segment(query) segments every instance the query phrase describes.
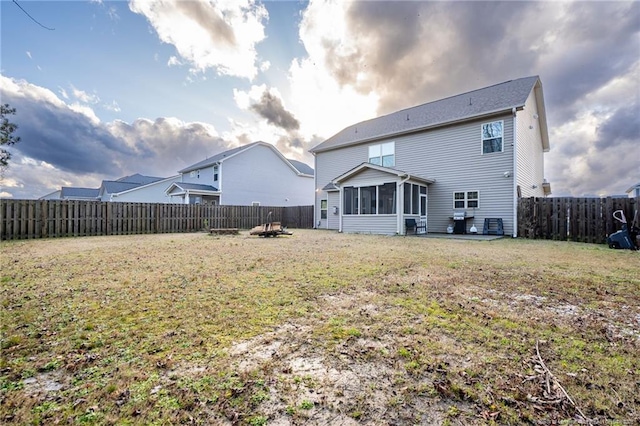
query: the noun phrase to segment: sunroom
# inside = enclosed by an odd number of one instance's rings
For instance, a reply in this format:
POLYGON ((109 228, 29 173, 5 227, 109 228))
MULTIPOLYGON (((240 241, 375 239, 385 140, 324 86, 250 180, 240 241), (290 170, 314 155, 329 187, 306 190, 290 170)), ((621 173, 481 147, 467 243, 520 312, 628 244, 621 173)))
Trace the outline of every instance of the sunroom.
POLYGON ((435 180, 412 175, 402 171, 369 163, 363 163, 332 181, 339 193, 339 197, 335 197, 339 204, 332 209, 332 213, 339 215, 339 232, 354 233, 370 233, 375 234, 402 235, 406 234, 405 219, 414 219, 425 226, 420 229, 425 233, 428 228, 427 212, 428 200, 428 185, 433 184, 435 180))

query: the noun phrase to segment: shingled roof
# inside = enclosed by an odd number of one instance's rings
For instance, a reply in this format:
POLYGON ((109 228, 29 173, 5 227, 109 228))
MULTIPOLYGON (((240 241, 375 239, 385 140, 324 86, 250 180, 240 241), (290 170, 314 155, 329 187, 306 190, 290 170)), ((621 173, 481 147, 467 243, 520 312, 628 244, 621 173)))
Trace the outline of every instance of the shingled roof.
POLYGON ((523 107, 529 95, 539 82, 538 76, 532 76, 513 80, 406 109, 349 126, 310 150, 313 153, 331 150, 336 148, 430 128, 471 119, 523 107))
POLYGON ((95 188, 75 187, 61 187, 60 199, 65 199, 70 198, 75 199, 79 198, 92 199, 97 199, 99 195, 99 189, 95 188))
POLYGON ((226 158, 236 154, 260 142, 255 142, 249 144, 234 148, 217 154, 213 156, 199 162, 191 165, 183 169, 177 172, 183 174, 195 170, 204 168, 215 164, 226 158))

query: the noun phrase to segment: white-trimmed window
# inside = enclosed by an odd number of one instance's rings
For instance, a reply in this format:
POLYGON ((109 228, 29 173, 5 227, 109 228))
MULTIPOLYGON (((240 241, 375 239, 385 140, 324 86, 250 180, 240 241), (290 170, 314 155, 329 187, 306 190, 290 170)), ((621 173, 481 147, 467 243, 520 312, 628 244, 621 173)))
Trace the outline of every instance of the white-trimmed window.
POLYGON ((321 200, 320 205, 320 218, 323 219, 327 219, 327 208, 328 204, 326 198, 325 200, 321 200))
POLYGON ((504 148, 503 137, 503 120, 482 124, 481 128, 482 150, 482 154, 485 154, 497 152, 503 152, 504 148))
POLYGON ((453 193, 453 205, 454 209, 479 208, 479 191, 460 191, 453 193))
POLYGON ((374 145, 369 146, 368 162, 372 164, 379 165, 386 167, 393 167, 395 164, 395 141, 386 143, 374 145))
POLYGON ((219 167, 218 165, 214 165, 213 170, 213 180, 214 182, 218 181, 219 173, 219 167))

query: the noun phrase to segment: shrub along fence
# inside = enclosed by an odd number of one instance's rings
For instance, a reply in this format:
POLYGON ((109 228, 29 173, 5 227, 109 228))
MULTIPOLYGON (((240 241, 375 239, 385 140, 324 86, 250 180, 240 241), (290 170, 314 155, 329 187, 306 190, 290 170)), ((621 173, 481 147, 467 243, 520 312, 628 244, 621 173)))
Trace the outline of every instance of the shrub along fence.
MULTIPOLYGON (((613 218, 612 213, 617 210, 623 210, 630 227, 633 221, 635 212, 640 209, 640 197, 632 198, 571 198, 551 197, 549 198, 521 198, 518 203, 518 236, 525 238, 541 239, 564 240, 593 243, 606 243, 606 236, 621 229, 621 224, 613 218)), ((636 219, 640 222, 640 210, 636 219)))
POLYGON ((156 233, 191 232, 212 228, 228 228, 249 229, 267 221, 273 222, 278 221, 291 228, 313 228, 313 206, 279 207, 255 206, 228 206, 140 203, 128 203, 70 200, 0 200, 0 240, 80 236, 116 235, 156 233))

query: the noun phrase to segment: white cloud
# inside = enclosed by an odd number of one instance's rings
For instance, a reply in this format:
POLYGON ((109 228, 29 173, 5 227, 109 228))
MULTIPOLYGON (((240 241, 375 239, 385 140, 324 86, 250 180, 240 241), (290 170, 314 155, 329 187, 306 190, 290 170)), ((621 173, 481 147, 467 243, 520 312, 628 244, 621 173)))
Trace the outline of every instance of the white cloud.
POLYGON ((7 193, 14 198, 37 198, 63 186, 97 187, 102 179, 115 179, 128 174, 139 173, 155 176, 171 176, 180 169, 229 148, 233 144, 220 138, 215 128, 207 123, 185 122, 176 118, 159 118, 155 120, 139 119, 130 124, 118 120, 107 123, 100 122, 89 105, 77 103, 66 104, 52 92, 22 80, 17 80, 0 75, 0 98, 17 109, 15 120, 23 141, 11 147, 13 156, 0 187, 0 192, 7 193))
POLYGON ((91 94, 85 91, 78 89, 71 85, 72 93, 73 95, 78 101, 90 104, 94 104, 99 103, 100 99, 97 94, 91 94))
MULTIPOLYGON (((267 85, 264 84, 260 85, 252 85, 250 91, 245 91, 234 89, 233 92, 234 99, 238 107, 244 110, 248 111, 252 103, 256 103, 259 102, 262 95, 267 89, 267 85)), ((278 92, 277 88, 272 88, 269 90, 277 94, 278 97, 281 97, 279 92, 278 92)))
POLYGON ((585 93, 575 108, 576 112, 571 118, 551 128, 550 138, 554 143, 548 157, 545 173, 551 182, 554 195, 560 196, 565 195, 620 195, 632 183, 638 180, 640 173, 640 163, 637 158, 627 155, 637 150, 637 136, 640 108, 640 82, 637 77, 640 73, 640 60, 628 73, 620 75, 604 85, 585 93), (635 115, 635 130, 624 130, 623 125, 633 129, 633 119, 619 119, 618 114, 626 108, 633 110, 630 114, 635 115))
POLYGON ((311 1, 304 13, 300 28, 300 37, 308 53, 308 58, 293 60, 289 70, 289 80, 291 88, 290 108, 300 122, 300 132, 307 140, 316 135, 328 137, 347 126, 362 120, 375 117, 380 97, 373 91, 366 94, 359 93, 352 84, 340 84, 327 66, 328 45, 338 45, 343 54, 353 50, 352 35, 346 25, 346 16, 347 2, 335 2, 324 3, 311 1))
POLYGON ((58 107, 65 106, 65 103, 58 98, 53 92, 48 89, 29 83, 25 80, 8 78, 0 74, 0 86, 4 95, 10 95, 14 98, 25 99, 29 99, 35 101, 48 103, 58 107))
POLYGON ((106 103, 102 105, 106 110, 114 112, 119 112, 122 110, 121 109, 118 104, 114 99, 111 103, 106 103))
POLYGON ((253 79, 257 74, 257 55, 255 45, 265 38, 263 21, 269 18, 266 9, 252 0, 212 1, 205 2, 169 0, 151 2, 146 0, 131 0, 129 6, 132 11, 145 16, 156 31, 161 41, 174 45, 178 53, 183 59, 191 64, 193 69, 199 73, 214 68, 220 75, 229 75, 253 79))
POLYGON ((26 55, 30 58, 28 59, 32 59, 32 55, 30 51, 26 51, 26 55))
POLYGON ((77 103, 73 103, 68 105, 69 109, 75 112, 82 114, 88 118, 94 124, 99 124, 100 120, 95 113, 91 107, 77 103))
POLYGON ((168 61, 167 64, 169 67, 173 66, 177 66, 182 65, 182 64, 179 59, 175 56, 171 56, 168 61))

